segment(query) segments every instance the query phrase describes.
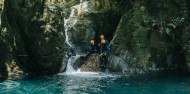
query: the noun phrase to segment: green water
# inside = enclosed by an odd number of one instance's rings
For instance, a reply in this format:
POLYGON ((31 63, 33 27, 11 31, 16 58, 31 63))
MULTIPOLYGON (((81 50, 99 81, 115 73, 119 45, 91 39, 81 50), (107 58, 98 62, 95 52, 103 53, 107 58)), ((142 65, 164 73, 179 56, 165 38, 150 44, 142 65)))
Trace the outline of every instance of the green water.
POLYGON ((75 73, 69 74, 61 73, 56 75, 46 76, 29 76, 25 77, 19 80, 13 81, 9 81, 1 82, 0 85, 0 94, 190 94, 190 77, 173 76, 165 75, 149 75, 133 76, 129 76, 125 74, 111 73, 102 73, 89 72, 85 73, 75 73))

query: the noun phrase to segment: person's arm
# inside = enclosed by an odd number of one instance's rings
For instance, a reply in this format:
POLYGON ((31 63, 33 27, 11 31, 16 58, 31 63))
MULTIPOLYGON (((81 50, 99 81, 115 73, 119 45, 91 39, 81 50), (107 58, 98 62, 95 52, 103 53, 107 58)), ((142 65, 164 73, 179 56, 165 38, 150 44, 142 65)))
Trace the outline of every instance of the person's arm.
POLYGON ((107 45, 107 50, 110 51, 110 47, 111 46, 107 45))
POLYGON ((107 46, 109 44, 107 39, 106 42, 107 46))
POLYGON ((95 45, 95 50, 93 51, 97 52, 97 49, 95 45))
POLYGON ((110 49, 108 41, 106 39, 106 46, 108 52, 110 49))
POLYGON ((91 52, 92 51, 92 47, 90 46, 88 46, 88 51, 91 52))
POLYGON ((98 43, 99 48, 100 47, 100 43, 98 43))
POLYGON ((100 54, 102 54, 102 46, 100 44, 100 54))
POLYGON ((96 47, 94 46, 92 47, 91 48, 91 52, 95 53, 96 51, 96 47))

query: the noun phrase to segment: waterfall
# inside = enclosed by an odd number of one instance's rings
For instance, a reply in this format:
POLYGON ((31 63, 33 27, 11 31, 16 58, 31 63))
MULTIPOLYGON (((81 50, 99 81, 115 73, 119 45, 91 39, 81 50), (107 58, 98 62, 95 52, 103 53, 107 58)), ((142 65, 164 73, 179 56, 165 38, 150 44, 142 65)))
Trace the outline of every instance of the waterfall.
MULTIPOLYGON (((89 1, 85 1, 83 2, 82 2, 79 4, 75 6, 71 7, 71 12, 68 18, 66 18, 68 19, 64 18, 64 22, 65 36, 65 40, 66 44, 70 47, 68 48, 74 49, 74 47, 70 41, 70 37, 68 33, 68 30, 73 27, 74 27, 77 22, 77 16, 84 12, 86 12, 89 10, 87 9, 89 1)), ((66 74, 67 73, 77 72, 73 69, 72 64, 73 66, 73 63, 82 55, 77 54, 75 55, 74 55, 70 57, 69 58, 67 62, 66 74)), ((80 71, 80 70, 81 69, 77 70, 80 71)))
POLYGON ((66 41, 65 39, 67 45, 72 48, 72 46, 70 42, 69 43, 69 39, 68 30, 72 27, 77 23, 77 19, 75 15, 75 10, 77 9, 73 8, 72 9, 71 13, 68 19, 64 18, 64 22, 65 32, 66 41))
POLYGON ((75 72, 75 71, 72 66, 72 65, 80 56, 81 55, 77 55, 75 56, 71 56, 68 60, 66 71, 68 73, 75 72))
MULTIPOLYGON (((76 24, 77 20, 76 16, 75 15, 75 10, 77 9, 73 8, 72 9, 71 13, 68 19, 64 18, 64 22, 65 32, 65 40, 66 44, 70 47, 68 48, 74 49, 72 45, 69 40, 71 39, 69 39, 68 30, 76 24)), ((76 72, 75 71, 72 66, 73 63, 77 60, 79 56, 77 55, 75 56, 68 57, 70 58, 68 60, 67 63, 66 73, 76 72)))

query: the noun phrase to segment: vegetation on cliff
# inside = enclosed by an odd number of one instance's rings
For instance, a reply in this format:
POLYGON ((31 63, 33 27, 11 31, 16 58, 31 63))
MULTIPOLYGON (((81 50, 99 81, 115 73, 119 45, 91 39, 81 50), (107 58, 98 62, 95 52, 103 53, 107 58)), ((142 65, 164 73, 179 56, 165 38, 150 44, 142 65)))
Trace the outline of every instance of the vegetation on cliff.
POLYGON ((66 54, 68 48, 65 44, 64 23, 64 19, 68 19, 70 17, 69 23, 73 23, 73 20, 78 20, 71 27, 67 28, 69 33, 69 40, 72 44, 76 52, 85 53, 85 48, 89 43, 89 39, 95 39, 97 43, 100 34, 104 34, 110 43, 111 49, 111 55, 109 59, 110 65, 113 71, 134 72, 147 72, 156 69, 164 70, 168 69, 179 72, 184 73, 188 71, 190 60, 189 58, 190 54, 190 17, 190 1, 188 0, 120 0, 88 0, 86 1, 80 0, 20 0, 16 1, 8 0, 0 0, 0 5, 1 23, 0 30, 1 28, 0 37, 0 74, 8 75, 5 63, 10 64, 14 62, 25 72, 30 73, 54 73, 59 72, 60 68, 64 70, 66 66, 66 62, 61 63, 68 58, 66 54))

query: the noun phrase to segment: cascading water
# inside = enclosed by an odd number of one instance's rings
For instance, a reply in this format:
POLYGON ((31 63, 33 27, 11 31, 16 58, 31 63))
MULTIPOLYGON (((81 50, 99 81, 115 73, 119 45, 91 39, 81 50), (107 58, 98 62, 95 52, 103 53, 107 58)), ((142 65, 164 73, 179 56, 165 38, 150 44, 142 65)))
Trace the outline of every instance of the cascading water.
MULTIPOLYGON (((68 32, 69 28, 73 27, 76 23, 77 21, 75 14, 75 10, 77 9, 73 8, 72 9, 71 13, 68 19, 65 19, 64 17, 64 23, 65 21, 64 25, 65 29, 65 34, 66 40, 65 38, 66 43, 69 47, 69 48, 73 49, 73 47, 69 40, 69 37, 68 32)), ((73 62, 77 61, 75 60, 80 56, 71 56, 68 60, 67 64, 66 73, 70 73, 75 71, 72 66, 73 62)))
POLYGON ((75 56, 71 56, 68 61, 67 66, 66 72, 68 73, 77 72, 73 69, 72 65, 80 56, 81 55, 77 55, 75 56))
POLYGON ((72 48, 72 46, 70 42, 69 41, 68 29, 72 27, 76 24, 77 20, 76 16, 75 15, 75 10, 77 9, 73 8, 72 9, 71 13, 68 19, 65 19, 64 17, 64 24, 65 30, 66 44, 70 47, 72 48))
MULTIPOLYGON (((74 49, 74 47, 71 43, 69 37, 68 30, 73 27, 74 27, 77 22, 77 15, 80 15, 80 13, 88 11, 88 9, 87 9, 89 1, 83 1, 85 2, 80 1, 82 2, 78 5, 71 7, 71 13, 68 18, 69 19, 64 18, 65 35, 66 39, 65 38, 66 44, 70 47, 68 48, 74 49)), ((73 64, 81 55, 77 54, 75 55, 71 55, 73 56, 69 57, 67 64, 66 73, 69 73, 76 72, 73 68, 72 66, 73 64)), ((80 70, 79 68, 78 73, 80 70)))

